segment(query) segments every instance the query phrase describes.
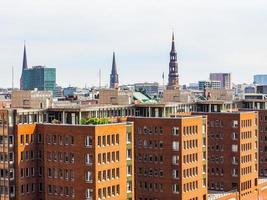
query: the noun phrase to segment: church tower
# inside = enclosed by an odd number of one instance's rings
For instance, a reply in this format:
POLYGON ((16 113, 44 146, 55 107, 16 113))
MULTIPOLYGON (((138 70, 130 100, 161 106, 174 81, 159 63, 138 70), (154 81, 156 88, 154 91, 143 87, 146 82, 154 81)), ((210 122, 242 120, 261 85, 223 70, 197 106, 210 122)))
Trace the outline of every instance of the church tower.
POLYGON ((172 33, 172 45, 170 53, 169 71, 168 80, 168 84, 167 89, 178 89, 179 87, 179 79, 178 68, 177 57, 177 53, 175 49, 174 33, 172 33))
POLYGON ((26 50, 26 46, 24 42, 24 46, 23 61, 22 68, 22 72, 20 80, 20 89, 23 90, 23 71, 26 69, 28 69, 27 60, 26 50))
POLYGON ((112 68, 110 76, 110 88, 118 88, 119 84, 119 79, 117 69, 115 57, 115 52, 113 52, 113 55, 112 68))

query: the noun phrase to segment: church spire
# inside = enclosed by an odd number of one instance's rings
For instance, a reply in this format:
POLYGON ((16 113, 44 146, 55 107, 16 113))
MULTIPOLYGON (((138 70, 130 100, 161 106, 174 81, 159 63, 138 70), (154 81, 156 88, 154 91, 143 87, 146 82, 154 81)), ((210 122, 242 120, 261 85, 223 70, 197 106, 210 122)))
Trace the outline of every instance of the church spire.
POLYGON ((119 81, 117 68, 115 56, 115 52, 113 52, 112 68, 110 76, 110 88, 117 88, 119 84, 119 81))
POLYGON ((28 69, 27 60, 26 49, 25 40, 24 42, 24 48, 23 57, 22 72, 20 80, 20 89, 23 90, 24 86, 23 88, 23 84, 24 80, 23 81, 24 77, 23 79, 24 74, 24 70, 28 69))
POLYGON ((22 70, 27 69, 28 68, 27 61, 26 49, 25 40, 24 43, 24 47, 23 60, 22 70))
POLYGON ((175 44, 174 35, 174 31, 172 34, 172 42, 170 54, 169 70, 168 83, 168 88, 171 89, 179 88, 179 79, 178 68, 177 57, 177 53, 175 49, 175 44))

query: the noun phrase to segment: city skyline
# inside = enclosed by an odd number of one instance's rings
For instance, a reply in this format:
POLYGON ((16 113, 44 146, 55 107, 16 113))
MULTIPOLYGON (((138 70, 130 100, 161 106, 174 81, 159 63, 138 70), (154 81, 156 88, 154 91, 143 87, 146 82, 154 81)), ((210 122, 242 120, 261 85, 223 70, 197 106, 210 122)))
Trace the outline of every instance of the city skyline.
POLYGON ((57 68, 57 84, 65 86, 71 85, 82 87, 86 84, 87 86, 98 85, 98 72, 101 68, 102 76, 102 86, 108 85, 112 61, 112 52, 116 51, 116 60, 120 78, 120 84, 139 82, 156 82, 162 83, 162 73, 168 74, 168 65, 171 40, 171 31, 175 32, 176 45, 179 68, 180 84, 186 84, 208 79, 209 72, 232 72, 233 83, 253 82, 253 74, 264 74, 265 53, 267 45, 264 39, 267 28, 263 22, 266 16, 266 3, 262 1, 237 3, 212 3, 212 1, 196 2, 171 1, 155 3, 151 1, 144 2, 138 1, 128 4, 121 1, 115 2, 98 2, 94 1, 90 4, 85 1, 81 1, 77 4, 59 1, 52 4, 44 1, 27 1, 25 2, 5 2, 1 9, 0 20, 4 31, 0 33, 0 40, 1 44, 0 51, 3 56, 0 63, 0 70, 6 72, 0 74, 0 87, 11 87, 11 73, 13 65, 15 73, 15 87, 19 87, 19 78, 21 74, 23 51, 23 41, 26 40, 28 61, 28 66, 41 65, 57 68), (71 8, 73 12, 66 12, 71 8))

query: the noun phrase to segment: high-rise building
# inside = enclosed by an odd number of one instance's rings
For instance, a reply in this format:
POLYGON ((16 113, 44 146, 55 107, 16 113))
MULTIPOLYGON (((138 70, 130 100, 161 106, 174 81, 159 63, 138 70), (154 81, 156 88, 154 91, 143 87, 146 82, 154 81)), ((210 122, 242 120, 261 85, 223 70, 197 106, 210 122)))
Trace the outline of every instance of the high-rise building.
POLYGON ((36 88, 41 91, 50 91, 55 92, 56 84, 56 69, 54 68, 48 68, 44 66, 33 66, 35 67, 24 69, 23 71, 23 75, 22 80, 23 90, 33 90, 36 88))
POLYGON ((263 85, 267 85, 267 74, 257 74, 259 75, 254 75, 254 79, 253 83, 256 84, 263 85))
POLYGON ((221 83, 221 87, 225 89, 231 89, 231 73, 210 73, 210 81, 220 81, 221 83))
POLYGON ((258 185, 258 113, 253 111, 241 112, 217 113, 199 113, 207 115, 208 123, 208 168, 208 184, 209 190, 227 192, 235 190, 237 191, 236 197, 239 199, 256 199, 258 195, 257 189, 258 185))
POLYGON ((110 88, 118 88, 119 84, 119 80, 117 68, 115 56, 115 52, 113 52, 113 55, 112 68, 110 76, 110 88))
POLYGON ((21 78, 20 79, 20 89, 23 90, 33 90, 37 88, 38 90, 43 91, 50 91, 55 92, 56 84, 56 69, 54 68, 48 68, 44 66, 33 66, 32 68, 28 68, 26 50, 26 46, 24 45, 23 61, 21 78))
POLYGON ((221 82, 219 81, 199 81, 198 84, 198 89, 200 90, 204 90, 206 87, 206 89, 209 88, 216 89, 220 89, 221 87, 221 82))
POLYGON ((83 199, 87 200, 114 199, 123 199, 130 200, 134 199, 134 173, 133 162, 134 158, 133 137, 133 124, 129 122, 125 123, 117 123, 111 124, 74 126, 70 125, 36 124, 28 124, 18 125, 16 133, 15 142, 17 146, 15 153, 15 178, 17 186, 16 189, 16 199, 20 200, 37 199, 47 200, 50 199, 56 200, 65 199, 83 199))
POLYGON ((167 88, 174 89, 179 88, 179 79, 178 68, 177 57, 177 53, 175 47, 174 32, 172 35, 172 45, 170 53, 169 71, 168 78, 168 84, 167 88))
POLYGON ((189 199, 207 199, 207 155, 206 118, 201 116, 185 116, 173 118, 146 118, 138 117, 129 119, 134 122, 135 146, 135 196, 137 200, 155 199, 159 200, 174 199, 180 200, 189 199))

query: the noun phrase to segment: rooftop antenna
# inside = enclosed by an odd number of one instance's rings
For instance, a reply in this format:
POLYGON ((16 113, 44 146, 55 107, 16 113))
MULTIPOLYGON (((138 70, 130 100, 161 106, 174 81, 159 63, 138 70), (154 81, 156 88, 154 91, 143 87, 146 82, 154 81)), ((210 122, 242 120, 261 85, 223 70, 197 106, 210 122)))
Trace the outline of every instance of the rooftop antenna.
POLYGON ((101 69, 99 69, 99 90, 101 87, 101 69))
POLYGON ((14 89, 14 67, 12 65, 12 92, 14 89))

